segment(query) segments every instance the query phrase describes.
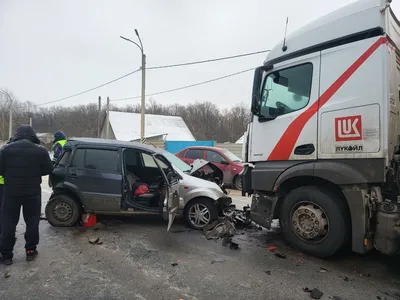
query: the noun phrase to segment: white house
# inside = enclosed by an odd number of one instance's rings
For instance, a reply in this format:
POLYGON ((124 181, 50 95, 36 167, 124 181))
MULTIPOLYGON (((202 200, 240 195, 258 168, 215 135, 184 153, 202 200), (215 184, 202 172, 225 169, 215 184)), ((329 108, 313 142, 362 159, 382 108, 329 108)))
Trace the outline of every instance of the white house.
MULTIPOLYGON (((170 116, 147 114, 145 116, 145 135, 146 139, 163 139, 167 141, 195 141, 195 138, 181 117, 175 116, 170 116)), ((110 125, 109 130, 109 138, 124 141, 136 141, 140 140, 141 130, 141 113, 133 113, 110 111, 109 120, 110 125)), ((106 138, 106 116, 105 116, 102 125, 100 138, 106 138)))

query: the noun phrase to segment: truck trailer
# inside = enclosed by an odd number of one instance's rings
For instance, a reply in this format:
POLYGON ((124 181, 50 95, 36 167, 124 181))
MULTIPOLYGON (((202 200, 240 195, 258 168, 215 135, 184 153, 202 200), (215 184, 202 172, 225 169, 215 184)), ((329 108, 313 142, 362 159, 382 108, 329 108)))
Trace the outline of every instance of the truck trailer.
POLYGON ((252 119, 244 136, 243 156, 247 164, 242 172, 243 184, 242 194, 252 195, 251 219, 264 227, 270 228, 272 219, 279 219, 285 240, 301 251, 320 257, 329 257, 348 245, 357 253, 365 253, 374 248, 388 256, 400 253, 400 40, 400 23, 393 12, 390 0, 361 0, 348 5, 314 21, 290 35, 272 49, 263 64, 255 70, 251 105, 252 119))

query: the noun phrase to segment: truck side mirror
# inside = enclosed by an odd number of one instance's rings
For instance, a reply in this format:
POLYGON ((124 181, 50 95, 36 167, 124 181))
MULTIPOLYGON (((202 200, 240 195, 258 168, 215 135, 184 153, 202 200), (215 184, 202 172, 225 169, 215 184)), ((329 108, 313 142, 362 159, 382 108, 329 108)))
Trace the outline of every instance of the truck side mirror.
POLYGON ((261 80, 262 82, 263 67, 259 67, 255 70, 253 82, 252 97, 251 112, 256 115, 259 113, 259 104, 260 92, 261 80))

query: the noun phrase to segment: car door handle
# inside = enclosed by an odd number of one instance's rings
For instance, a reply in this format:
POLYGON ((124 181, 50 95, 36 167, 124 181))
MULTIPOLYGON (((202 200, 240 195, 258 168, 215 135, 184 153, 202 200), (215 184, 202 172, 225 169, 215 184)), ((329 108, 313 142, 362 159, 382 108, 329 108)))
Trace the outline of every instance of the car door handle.
POLYGON ((315 152, 315 149, 314 144, 305 144, 303 145, 297 146, 294 151, 294 154, 297 155, 310 155, 315 152))

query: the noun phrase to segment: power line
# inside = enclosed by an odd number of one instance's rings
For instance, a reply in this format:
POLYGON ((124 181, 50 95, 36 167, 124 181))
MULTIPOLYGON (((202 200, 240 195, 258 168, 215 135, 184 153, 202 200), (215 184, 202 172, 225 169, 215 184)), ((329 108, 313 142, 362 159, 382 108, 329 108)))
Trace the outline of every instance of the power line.
MULTIPOLYGON (((230 74, 212 79, 193 84, 180 87, 163 91, 144 95, 147 97, 163 94, 176 91, 185 89, 213 82, 224 79, 241 74, 255 69, 256 68, 252 68, 230 74)), ((135 97, 130 97, 117 99, 109 100, 113 102, 118 101, 122 101, 140 98, 142 96, 133 96, 135 97)))
MULTIPOLYGON (((265 53, 271 50, 263 50, 259 51, 230 56, 223 57, 212 59, 198 61, 167 65, 149 67, 145 68, 149 70, 158 69, 169 68, 187 66, 207 63, 225 60, 243 57, 255 55, 265 53)), ((42 106, 59 102, 87 93, 105 86, 120 80, 129 76, 141 70, 140 68, 105 83, 86 90, 72 95, 51 101, 39 104, 36 106, 42 106)), ((204 83, 199 83, 202 84, 204 83)), ((132 99, 134 98, 129 98, 132 99)))
POLYGON ((96 86, 92 88, 66 97, 51 101, 39 104, 36 106, 41 106, 58 102, 72 98, 89 92, 97 89, 115 82, 131 75, 141 70, 140 68, 136 70, 119 77, 100 85, 96 86))
POLYGON ((145 69, 150 69, 148 70, 155 69, 169 68, 176 67, 187 66, 191 65, 207 63, 225 60, 243 57, 269 52, 271 50, 263 50, 261 51, 253 52, 242 54, 231 56, 224 57, 212 59, 197 61, 184 63, 168 65, 164 65, 152 67, 148 67, 145 69))

